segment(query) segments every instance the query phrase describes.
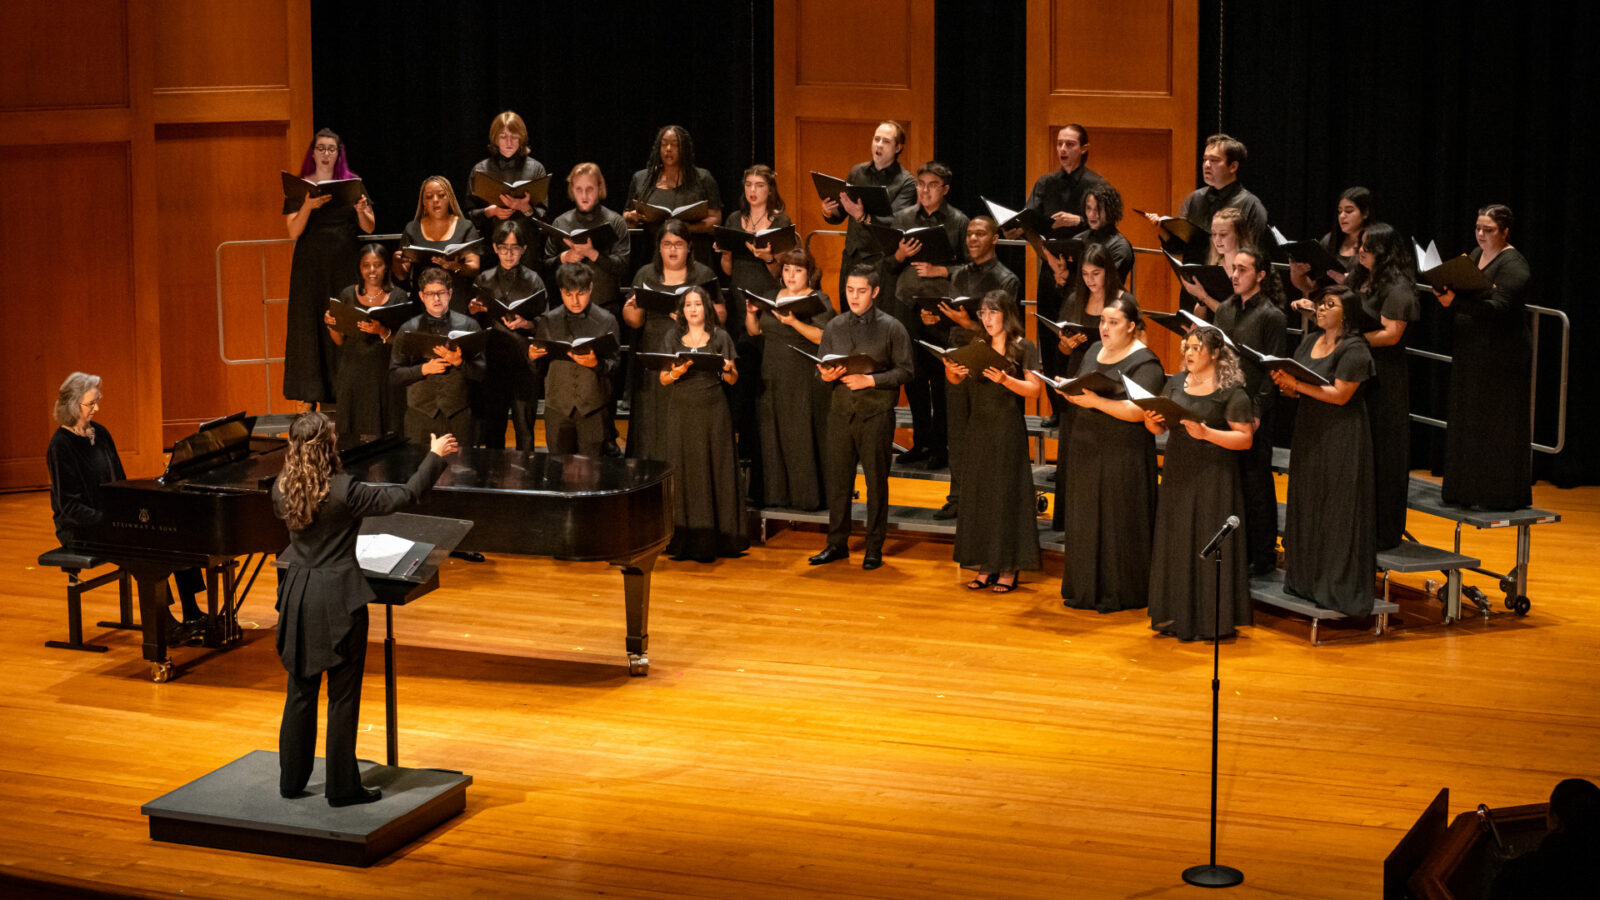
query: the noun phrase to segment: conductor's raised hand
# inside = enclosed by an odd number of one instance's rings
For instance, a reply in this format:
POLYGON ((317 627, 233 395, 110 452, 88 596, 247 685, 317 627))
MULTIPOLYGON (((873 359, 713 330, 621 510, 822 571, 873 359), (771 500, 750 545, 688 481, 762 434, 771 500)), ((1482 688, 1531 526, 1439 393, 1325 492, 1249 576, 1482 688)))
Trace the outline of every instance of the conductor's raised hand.
POLYGON ((453 434, 437 435, 430 434, 430 451, 442 458, 458 452, 458 444, 453 434))

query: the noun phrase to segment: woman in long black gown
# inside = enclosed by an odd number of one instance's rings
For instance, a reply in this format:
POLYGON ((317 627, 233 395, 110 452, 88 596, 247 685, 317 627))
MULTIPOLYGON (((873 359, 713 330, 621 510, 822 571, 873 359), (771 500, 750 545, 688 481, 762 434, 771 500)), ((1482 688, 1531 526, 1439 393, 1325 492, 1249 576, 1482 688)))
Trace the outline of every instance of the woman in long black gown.
POLYGON ((707 214, 688 223, 694 259, 709 266, 718 264, 711 237, 714 227, 722 222, 721 195, 715 179, 707 170, 696 166, 694 140, 682 126, 668 125, 658 130, 645 168, 635 172, 630 182, 624 218, 631 227, 644 226, 649 237, 653 240, 660 225, 653 225, 637 208, 642 203, 674 210, 703 200, 707 205, 707 214))
POLYGON ((1327 286, 1312 293, 1318 330, 1304 337, 1293 358, 1331 383, 1325 386, 1303 382, 1283 371, 1273 372, 1273 380, 1286 396, 1301 398, 1294 427, 1286 522, 1283 537, 1286 592, 1356 618, 1372 614, 1375 565, 1375 526, 1371 437, 1362 388, 1374 375, 1374 365, 1363 333, 1365 317, 1358 294, 1342 286, 1327 286))
MULTIPOLYGON (((726 313, 713 271, 704 264, 690 258, 688 224, 675 219, 663 223, 657 232, 656 251, 653 261, 638 270, 633 281, 634 286, 669 292, 686 285, 704 286, 713 311, 712 323, 720 325, 726 313)), ((644 459, 663 459, 657 444, 663 425, 660 403, 660 384, 640 367, 631 367, 633 383, 626 456, 644 459)), ((638 332, 637 346, 648 349, 660 346, 675 330, 672 315, 645 309, 631 296, 622 306, 623 321, 638 332)))
MULTIPOLYGON (((346 336, 331 327, 335 321, 330 313, 325 316, 331 339, 339 348, 339 363, 336 390, 336 426, 342 441, 354 444, 364 435, 375 436, 402 432, 403 407, 389 381, 390 330, 374 319, 359 323, 360 335, 346 336)), ((406 304, 409 298, 404 290, 392 284, 389 277, 387 252, 382 244, 370 243, 361 248, 359 262, 360 282, 343 288, 338 298, 347 304, 368 307, 406 304)))
MULTIPOLYGON (((1146 606, 1151 542, 1156 502, 1156 470, 1154 438, 1145 427, 1142 410, 1127 399, 1125 390, 1119 388, 1102 396, 1088 390, 1065 398, 1080 409, 1068 441, 1063 579, 1061 592, 1066 606, 1105 613, 1146 606)), ((1076 375, 1099 371, 1119 385, 1124 375, 1150 393, 1158 393, 1167 379, 1157 356, 1138 338, 1142 324, 1137 303, 1127 295, 1107 302, 1100 316, 1100 341, 1090 347, 1076 375)))
POLYGON ((985 341, 1011 363, 1006 369, 991 366, 975 376, 964 366, 944 360, 947 381, 954 383, 971 380, 971 406, 961 458, 969 461, 964 472, 962 514, 958 517, 954 557, 958 565, 979 570, 967 588, 1005 593, 1016 589, 1021 571, 1039 568, 1038 528, 1034 504, 1034 488, 1024 416, 1026 400, 1040 396, 1044 385, 1032 371, 1040 367, 1039 349, 1023 337, 1023 325, 1014 300, 1004 290, 985 293, 978 312, 983 332, 973 336, 973 341, 985 341))
MULTIPOLYGON (((283 390, 285 398, 303 402, 305 410, 335 398, 336 349, 322 324, 328 299, 356 280, 357 230, 370 234, 374 227, 373 209, 364 195, 355 207, 334 205, 331 193, 312 198, 309 193, 298 207, 286 198, 283 209, 289 237, 295 240, 289 283, 284 359, 283 390)), ((315 135, 301 167, 300 177, 320 182, 357 177, 348 167, 345 147, 339 136, 324 128, 315 135)))
POLYGON ((1458 295, 1449 289, 1439 294, 1440 303, 1454 312, 1450 395, 1442 491, 1446 503, 1495 510, 1513 509, 1531 506, 1531 340, 1524 316, 1532 274, 1526 258, 1509 241, 1513 220, 1511 208, 1495 203, 1480 210, 1474 231, 1478 246, 1470 255, 1493 286, 1489 290, 1458 295))
MULTIPOLYGON (((1092 334, 1098 334, 1100 316, 1108 298, 1127 297, 1132 300, 1134 296, 1123 289, 1123 278, 1110 247, 1096 243, 1086 250, 1079 265, 1076 283, 1061 306, 1062 320, 1087 326, 1092 334)), ((1056 398, 1051 405, 1057 419, 1057 465, 1054 478, 1053 528, 1065 530, 1066 482, 1064 473, 1067 460, 1066 450, 1078 411, 1077 407, 1056 398)), ((1075 374, 1081 366, 1091 343, 1089 335, 1064 330, 1056 341, 1065 374, 1075 374)))
POLYGON ((1244 535, 1239 532, 1221 546, 1221 563, 1197 558, 1203 547, 1230 516, 1244 517, 1238 453, 1251 445, 1254 414, 1251 399, 1245 390, 1236 355, 1217 328, 1201 328, 1183 338, 1184 369, 1169 378, 1163 394, 1197 415, 1174 423, 1151 411, 1145 412, 1146 428, 1153 434, 1169 431, 1161 476, 1149 583, 1149 613, 1154 630, 1186 640, 1232 637, 1237 626, 1253 621, 1244 535))
POLYGON ((1372 223, 1361 233, 1357 256, 1359 263, 1348 283, 1360 296, 1369 331, 1365 334, 1377 372, 1365 395, 1373 449, 1377 549, 1389 549, 1399 544, 1404 536, 1409 480, 1409 364, 1406 352, 1408 325, 1420 319, 1421 311, 1414 281, 1407 268, 1408 244, 1395 229, 1384 223, 1372 223))
POLYGON ((674 500, 674 532, 667 549, 674 558, 709 563, 719 557, 739 556, 743 546, 744 502, 739 488, 732 418, 723 385, 737 382, 736 347, 727 332, 715 324, 707 290, 696 286, 680 295, 675 330, 652 349, 656 352, 673 353, 691 350, 717 354, 725 359, 721 372, 691 371, 688 361, 658 373, 666 414, 662 441, 664 456, 678 474, 674 500))
MULTIPOLYGON (((448 179, 437 175, 425 178, 420 187, 415 215, 403 228, 403 240, 406 245, 444 248, 451 245, 480 241, 480 234, 463 213, 448 179)), ((465 314, 473 294, 473 280, 480 268, 480 255, 475 248, 452 259, 436 256, 426 265, 413 266, 398 250, 395 254, 392 269, 395 279, 409 290, 414 290, 414 277, 427 267, 438 266, 450 274, 452 283, 451 310, 465 314)))
POLYGON ((821 298, 823 309, 815 315, 804 317, 772 311, 751 303, 746 312, 746 328, 762 338, 761 368, 762 388, 757 407, 760 435, 765 502, 768 506, 806 510, 820 510, 825 503, 822 480, 826 425, 830 401, 830 386, 816 378, 816 366, 791 347, 816 355, 824 326, 836 313, 829 298, 816 289, 821 277, 812 258, 799 246, 780 255, 782 286, 774 298, 781 300, 815 294, 821 298))
MULTIPOLYGON (((751 244, 740 248, 719 247, 721 269, 733 290, 725 297, 727 329, 734 338, 746 374, 729 391, 741 459, 749 460, 752 464, 750 491, 752 500, 762 497, 764 478, 757 411, 762 381, 756 374, 762 370, 761 339, 748 328, 747 306, 741 290, 770 297, 782 286, 778 274, 781 264, 770 248, 757 247, 751 244)), ((793 225, 778 189, 775 172, 769 166, 757 164, 744 171, 740 208, 729 217, 728 226, 753 234, 768 229, 793 225)))

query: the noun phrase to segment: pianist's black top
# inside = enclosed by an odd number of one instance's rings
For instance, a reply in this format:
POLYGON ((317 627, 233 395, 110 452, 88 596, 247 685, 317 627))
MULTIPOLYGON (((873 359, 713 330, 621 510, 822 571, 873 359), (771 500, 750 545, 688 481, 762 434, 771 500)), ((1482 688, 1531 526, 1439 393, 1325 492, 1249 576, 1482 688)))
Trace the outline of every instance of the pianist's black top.
POLYGON ((51 479, 51 506, 58 540, 65 547, 71 543, 74 530, 99 523, 103 518, 99 500, 98 486, 111 481, 122 480, 125 476, 114 442, 108 430, 97 422, 90 422, 93 438, 83 437, 64 427, 58 428, 52 437, 47 452, 46 460, 51 479))
MULTIPOLYGON (((333 475, 328 496, 307 529, 290 533, 290 546, 278 555, 287 568, 279 575, 277 648, 286 670, 300 677, 310 677, 343 662, 337 651, 351 624, 350 616, 376 597, 354 556, 362 517, 387 515, 418 501, 446 469, 444 460, 430 451, 405 485, 370 485, 342 472, 333 475)), ((284 516, 284 498, 276 482, 270 490, 275 513, 284 516)))

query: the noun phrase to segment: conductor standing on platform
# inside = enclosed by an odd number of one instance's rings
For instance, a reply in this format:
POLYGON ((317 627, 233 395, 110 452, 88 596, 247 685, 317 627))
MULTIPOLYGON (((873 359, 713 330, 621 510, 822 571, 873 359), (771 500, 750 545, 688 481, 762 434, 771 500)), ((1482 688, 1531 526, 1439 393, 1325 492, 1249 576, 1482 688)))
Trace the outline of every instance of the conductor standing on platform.
POLYGON ((363 788, 355 753, 357 723, 369 623, 367 604, 376 597, 355 558, 356 540, 363 517, 387 515, 420 499, 445 470, 444 457, 458 450, 454 435, 431 436, 430 451, 405 486, 365 484, 341 472, 333 420, 316 411, 299 415, 291 425, 283 471, 270 490, 275 512, 289 526, 290 546, 279 556, 287 566, 279 575, 277 648, 287 673, 287 694, 280 733, 280 794, 286 798, 303 797, 314 763, 318 696, 324 671, 328 676, 325 793, 330 806, 339 807, 377 801, 382 792, 363 788))

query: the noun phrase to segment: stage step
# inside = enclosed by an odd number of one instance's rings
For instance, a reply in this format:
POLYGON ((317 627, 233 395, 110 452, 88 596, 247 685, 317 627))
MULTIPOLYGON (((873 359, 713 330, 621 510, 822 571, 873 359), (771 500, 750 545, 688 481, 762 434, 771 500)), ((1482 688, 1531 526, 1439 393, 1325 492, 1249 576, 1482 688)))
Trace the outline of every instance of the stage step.
MULTIPOLYGON (((1301 598, 1290 595, 1285 591, 1282 570, 1275 570, 1267 575, 1252 578, 1250 585, 1251 596, 1254 601, 1310 618, 1311 622, 1310 640, 1314 646, 1319 644, 1319 624, 1325 620, 1344 620, 1350 618, 1337 611, 1323 608, 1301 598)), ((1398 605, 1386 599, 1374 600, 1373 616, 1376 620, 1374 633, 1380 635, 1387 631, 1388 616, 1399 611, 1398 605)))

